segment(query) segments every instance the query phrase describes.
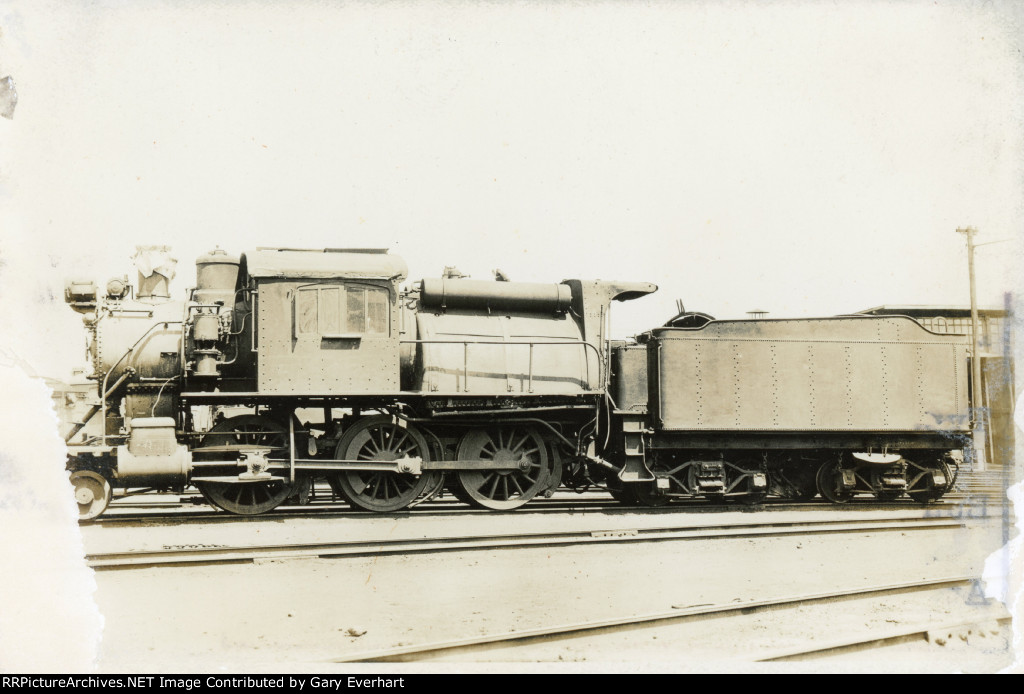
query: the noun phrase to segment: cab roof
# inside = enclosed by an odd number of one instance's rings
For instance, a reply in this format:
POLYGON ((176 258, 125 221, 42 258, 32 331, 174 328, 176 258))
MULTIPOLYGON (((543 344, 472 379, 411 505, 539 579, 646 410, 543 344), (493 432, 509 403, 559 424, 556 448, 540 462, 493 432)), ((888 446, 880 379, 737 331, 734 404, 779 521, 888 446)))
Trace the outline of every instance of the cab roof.
POLYGON ((386 249, 305 249, 283 248, 258 248, 254 251, 242 254, 240 262, 241 268, 240 277, 292 279, 382 279, 398 283, 407 277, 408 270, 403 258, 387 253, 386 249))

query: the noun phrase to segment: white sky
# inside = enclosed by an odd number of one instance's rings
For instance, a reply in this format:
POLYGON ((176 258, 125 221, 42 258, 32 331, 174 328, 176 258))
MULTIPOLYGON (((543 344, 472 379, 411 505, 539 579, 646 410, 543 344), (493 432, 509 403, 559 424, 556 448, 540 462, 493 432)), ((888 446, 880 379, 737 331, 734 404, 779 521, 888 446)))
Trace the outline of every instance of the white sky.
POLYGON ((1024 11, 1014 2, 795 3, 430 3, 0 1, 0 76, 13 75, 20 98, 13 120, 0 120, 0 306, 4 344, 42 373, 61 377, 83 356, 80 318, 62 304, 64 276, 81 274, 99 281, 128 272, 135 244, 172 244, 180 261, 176 297, 194 278, 193 258, 218 244, 234 253, 260 245, 389 247, 406 258, 412 279, 438 275, 446 264, 485 280, 499 267, 515 280, 556 282, 571 277, 653 281, 662 289, 652 297, 615 307, 615 332, 629 335, 663 323, 681 297, 688 307, 728 319, 761 308, 776 317, 837 314, 884 304, 968 304, 965 246, 957 226, 977 225, 980 241, 1016 239, 978 250, 979 302, 1001 306, 1003 291, 1013 287, 1024 193, 1024 61, 1021 57, 1024 11))

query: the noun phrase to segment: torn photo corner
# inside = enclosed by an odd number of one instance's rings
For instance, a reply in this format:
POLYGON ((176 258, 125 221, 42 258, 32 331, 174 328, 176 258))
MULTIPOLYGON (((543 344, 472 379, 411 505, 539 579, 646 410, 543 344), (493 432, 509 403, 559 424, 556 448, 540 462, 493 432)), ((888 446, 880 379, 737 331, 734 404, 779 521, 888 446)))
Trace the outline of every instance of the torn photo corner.
POLYGON ((13 119, 14 111, 18 101, 18 97, 13 78, 10 75, 0 78, 0 115, 7 119, 13 119))

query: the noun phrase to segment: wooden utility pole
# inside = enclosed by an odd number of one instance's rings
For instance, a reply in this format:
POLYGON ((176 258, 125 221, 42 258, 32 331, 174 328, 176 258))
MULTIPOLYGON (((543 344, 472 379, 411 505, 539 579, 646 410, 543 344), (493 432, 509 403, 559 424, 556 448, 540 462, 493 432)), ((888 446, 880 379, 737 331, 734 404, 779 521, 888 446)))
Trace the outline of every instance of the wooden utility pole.
POLYGON ((963 233, 967 240, 972 330, 972 352, 971 356, 972 378, 972 428, 974 432, 975 458, 979 470, 985 470, 984 440, 980 435, 979 426, 984 418, 982 409, 983 397, 980 345, 980 331, 976 293, 974 254, 975 247, 974 235, 978 233, 976 228, 972 227, 957 228, 957 233, 963 233))

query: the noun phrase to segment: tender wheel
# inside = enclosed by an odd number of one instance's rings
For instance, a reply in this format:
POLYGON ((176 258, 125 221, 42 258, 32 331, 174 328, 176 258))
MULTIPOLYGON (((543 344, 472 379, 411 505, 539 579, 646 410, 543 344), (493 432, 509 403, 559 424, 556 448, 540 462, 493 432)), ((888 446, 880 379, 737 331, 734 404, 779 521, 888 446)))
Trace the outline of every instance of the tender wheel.
POLYGON ((472 431, 465 435, 458 446, 457 456, 459 460, 485 460, 499 462, 517 462, 521 465, 516 469, 488 470, 463 470, 458 473, 458 481, 472 505, 482 508, 497 510, 510 510, 519 508, 548 486, 551 481, 552 461, 548 454, 546 442, 536 428, 528 426, 512 426, 472 431))
POLYGON ((943 473, 947 482, 945 486, 939 489, 932 489, 913 491, 908 491, 908 496, 915 501, 921 503, 929 503, 937 500, 943 496, 953 485, 955 479, 954 472, 949 464, 945 461, 939 461, 939 467, 943 473))
POLYGON ((89 520, 98 516, 107 508, 112 497, 112 488, 110 482, 102 475, 96 472, 88 470, 81 470, 70 473, 70 481, 74 489, 74 496, 78 506, 79 520, 89 520))
POLYGON ((837 460, 824 463, 819 469, 816 478, 818 490, 824 498, 834 503, 840 504, 848 502, 853 496, 852 490, 844 490, 839 488, 840 468, 840 462, 837 460))
MULTIPOLYGON (((739 472, 730 468, 726 468, 727 476, 726 486, 731 487, 736 481, 736 477, 744 474, 761 472, 767 474, 761 467, 757 459, 750 457, 742 457, 734 462, 744 472, 739 472)), ((756 506, 764 502, 768 495, 768 491, 764 488, 760 489, 755 488, 740 496, 726 497, 726 501, 734 499, 743 506, 756 506)), ((752 485, 752 480, 746 482, 748 490, 752 485)))
MULTIPOLYGON (((332 478, 332 486, 356 508, 376 512, 392 512, 405 508, 429 488, 433 489, 438 481, 438 473, 425 473, 418 476, 387 471, 351 471, 339 473, 332 478)), ((412 426, 404 427, 394 423, 390 416, 382 415, 364 418, 349 428, 339 441, 335 456, 340 459, 371 461, 393 461, 406 457, 418 457, 428 461, 430 452, 425 438, 412 426)))
MULTIPOLYGON (((196 486, 210 504, 229 512, 241 515, 257 515, 272 510, 296 493, 296 484, 280 480, 244 482, 197 482, 196 486)), ((258 447, 277 449, 278 453, 287 449, 287 432, 284 426, 275 420, 261 415, 242 415, 227 419, 214 426, 206 435, 197 451, 212 447, 225 448, 227 452, 258 447)), ((238 466, 220 474, 238 474, 238 466)))

